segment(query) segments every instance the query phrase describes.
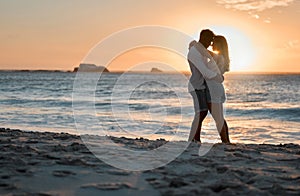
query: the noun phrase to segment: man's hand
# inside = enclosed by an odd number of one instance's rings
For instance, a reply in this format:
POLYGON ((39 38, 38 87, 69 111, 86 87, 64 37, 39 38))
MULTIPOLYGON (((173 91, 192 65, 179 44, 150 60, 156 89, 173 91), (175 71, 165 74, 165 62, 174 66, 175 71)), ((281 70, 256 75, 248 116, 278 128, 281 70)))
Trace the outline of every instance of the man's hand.
POLYGON ((213 78, 212 79, 220 83, 223 83, 224 79, 224 76, 220 74, 218 74, 213 78))

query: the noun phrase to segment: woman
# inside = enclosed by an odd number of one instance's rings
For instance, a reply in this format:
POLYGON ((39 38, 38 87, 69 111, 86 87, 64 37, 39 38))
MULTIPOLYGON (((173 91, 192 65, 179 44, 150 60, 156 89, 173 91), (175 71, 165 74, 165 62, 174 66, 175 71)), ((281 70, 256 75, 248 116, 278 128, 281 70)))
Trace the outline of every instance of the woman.
MULTIPOLYGON (((212 80, 208 80, 207 83, 208 89, 210 90, 211 100, 211 108, 212 114, 215 120, 216 120, 217 128, 221 136, 221 138, 226 138, 225 144, 226 143, 230 143, 230 142, 227 123, 225 119, 224 120, 223 105, 224 101, 225 103, 226 98, 225 93, 224 86, 219 83, 216 86, 216 82, 212 80), (216 90, 218 91, 216 94, 216 90)), ((212 48, 215 53, 211 54, 219 68, 219 73, 223 75, 224 73, 229 71, 231 69, 229 68, 230 62, 228 48, 227 39, 223 36, 218 35, 214 37, 212 48)))
MULTIPOLYGON (((222 140, 222 142, 226 143, 230 143, 228 132, 228 127, 225 119, 224 118, 223 108, 223 104, 226 100, 224 87, 223 84, 214 80, 206 80, 206 84, 208 88, 210 96, 209 105, 211 113, 216 123, 217 128, 222 140)), ((214 53, 212 52, 209 53, 207 49, 202 46, 204 45, 192 43, 202 55, 207 58, 207 67, 214 72, 219 74, 223 74, 227 71, 229 71, 229 66, 230 62, 228 52, 228 46, 225 37, 221 36, 214 36, 213 47, 214 53)), ((194 135, 196 136, 200 136, 200 132, 194 135)), ((194 138, 194 140, 199 141, 199 138, 194 138)))
POLYGON ((212 53, 212 55, 218 66, 221 73, 224 74, 224 73, 229 71, 230 70, 229 66, 230 62, 228 49, 228 45, 226 40, 224 36, 221 36, 219 35, 214 37, 213 46, 212 44, 213 51, 216 53, 212 53))

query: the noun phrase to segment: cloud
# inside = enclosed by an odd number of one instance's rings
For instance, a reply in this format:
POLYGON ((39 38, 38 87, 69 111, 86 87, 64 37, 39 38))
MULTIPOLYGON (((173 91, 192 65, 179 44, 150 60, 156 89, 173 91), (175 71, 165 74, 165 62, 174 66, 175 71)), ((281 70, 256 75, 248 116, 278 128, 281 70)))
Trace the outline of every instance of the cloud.
POLYGON ((279 53, 282 52, 288 52, 289 54, 294 53, 298 54, 299 53, 300 45, 300 41, 298 40, 289 40, 287 41, 276 48, 279 53))
POLYGON ((263 11, 267 9, 270 9, 274 7, 285 7, 294 2, 296 0, 217 0, 217 3, 221 5, 224 5, 225 8, 230 9, 238 10, 242 11, 255 12, 259 12, 263 11))
POLYGON ((285 48, 288 49, 293 49, 298 48, 296 49, 300 48, 300 44, 299 40, 292 40, 288 41, 285 45, 285 48))

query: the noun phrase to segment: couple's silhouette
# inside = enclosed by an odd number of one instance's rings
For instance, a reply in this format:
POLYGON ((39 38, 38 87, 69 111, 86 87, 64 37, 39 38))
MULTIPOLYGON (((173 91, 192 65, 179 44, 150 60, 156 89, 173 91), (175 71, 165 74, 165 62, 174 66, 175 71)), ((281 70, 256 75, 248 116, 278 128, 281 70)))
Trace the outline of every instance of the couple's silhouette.
POLYGON ((189 46, 188 60, 192 74, 190 78, 188 88, 193 98, 195 114, 194 119, 192 123, 191 130, 189 137, 189 141, 201 142, 200 138, 202 123, 209 111, 216 123, 216 126, 223 143, 230 143, 227 123, 224 117, 223 108, 223 104, 226 99, 224 87, 222 83, 224 80, 223 74, 229 70, 229 65, 230 63, 228 51, 228 45, 224 36, 216 35, 209 29, 205 29, 201 31, 199 41, 192 41, 189 46), (213 52, 206 49, 212 44, 213 52))

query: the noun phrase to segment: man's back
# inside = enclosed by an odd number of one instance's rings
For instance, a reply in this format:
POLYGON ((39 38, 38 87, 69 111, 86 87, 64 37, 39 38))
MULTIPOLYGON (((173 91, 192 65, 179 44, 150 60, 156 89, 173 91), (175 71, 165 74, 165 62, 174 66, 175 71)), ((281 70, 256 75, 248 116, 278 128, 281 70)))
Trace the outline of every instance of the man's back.
POLYGON ((201 44, 194 41, 192 42, 191 42, 188 54, 188 60, 190 68, 192 74, 190 78, 190 82, 188 88, 189 92, 193 92, 192 91, 205 89, 205 79, 210 79, 216 76, 216 73, 208 69, 206 64, 207 62, 207 58, 203 57, 196 48, 196 44, 201 44))
POLYGON ((189 81, 188 91, 191 92, 197 90, 201 90, 206 88, 204 82, 205 81, 202 74, 201 73, 193 63, 189 60, 188 60, 190 68, 192 74, 189 81))

